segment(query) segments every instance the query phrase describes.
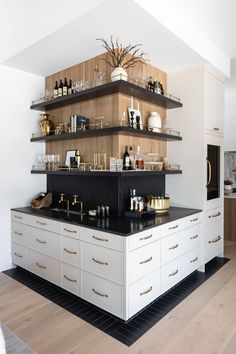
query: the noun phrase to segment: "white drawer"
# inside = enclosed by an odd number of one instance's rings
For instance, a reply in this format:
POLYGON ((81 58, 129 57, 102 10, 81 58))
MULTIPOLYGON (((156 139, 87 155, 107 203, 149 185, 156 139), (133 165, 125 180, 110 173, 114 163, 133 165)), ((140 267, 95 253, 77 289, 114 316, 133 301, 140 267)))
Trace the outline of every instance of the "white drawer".
POLYGON ((76 295, 81 296, 81 270, 70 265, 63 263, 61 263, 61 286, 68 291, 76 295))
POLYGON ((25 268, 25 248, 22 246, 13 242, 11 246, 12 258, 12 262, 17 265, 22 267, 25 268))
POLYGON ((188 227, 190 227, 197 224, 201 223, 203 220, 203 213, 201 212, 202 213, 197 213, 190 216, 184 218, 185 222, 185 226, 188 227))
POLYGON ((184 264, 184 255, 162 267, 161 268, 161 292, 162 294, 166 292, 168 290, 175 285, 185 277, 184 264))
POLYGON ((60 262, 57 260, 49 257, 45 255, 39 253, 32 250, 26 249, 26 268, 30 271, 38 275, 43 278, 52 282, 60 286, 61 282, 61 271, 60 262))
POLYGON ((61 257, 62 261, 68 263, 77 267, 81 268, 81 241, 80 241, 76 239, 64 236, 62 236, 61 251, 61 257))
POLYGON ((112 250, 87 243, 83 243, 82 248, 82 269, 83 269, 97 275, 120 284, 123 283, 123 254, 117 251, 112 250))
POLYGON ((185 233, 185 237, 186 246, 187 250, 190 250, 200 245, 202 241, 202 230, 203 226, 201 223, 182 231, 185 233))
POLYGON ((128 276, 128 283, 130 284, 159 268, 160 266, 160 241, 156 241, 156 242, 135 250, 127 254, 127 262, 126 264, 128 276))
POLYGON ((27 224, 31 226, 32 226, 49 231, 54 232, 59 234, 61 230, 60 229, 60 222, 49 219, 36 216, 28 215, 27 218, 27 224))
POLYGON ((223 211, 222 213, 222 209, 221 207, 219 208, 212 209, 206 212, 205 215, 205 221, 206 225, 208 223, 214 222, 218 220, 221 220, 222 219, 223 211))
POLYGON ((122 318, 122 307, 123 287, 114 283, 89 273, 82 271, 82 284, 83 282, 82 291, 82 296, 85 300, 90 302, 103 309, 113 314, 118 317, 122 318))
POLYGON ((124 237, 117 235, 100 231, 92 230, 94 229, 83 228, 81 235, 82 240, 88 242, 104 247, 113 249, 119 251, 123 251, 124 247, 124 237))
POLYGON ((61 234, 66 236, 70 236, 79 239, 81 238, 81 228, 78 226, 71 224, 65 223, 61 223, 61 234))
POLYGON ((185 240, 185 230, 174 234, 168 237, 161 239, 161 265, 167 264, 187 251, 187 244, 185 240))
POLYGON ((129 290, 128 297, 129 301, 128 306, 129 319, 131 317, 150 303, 158 297, 160 296, 160 269, 150 274, 144 278, 136 282, 129 286, 129 290))
POLYGON ((145 231, 132 235, 127 238, 128 244, 128 250, 131 251, 135 249, 146 245, 152 242, 159 240, 161 236, 161 231, 160 233, 161 228, 160 227, 156 227, 145 231))
POLYGON ((207 224, 206 226, 204 250, 205 254, 205 263, 206 263, 216 256, 220 255, 223 250, 223 239, 222 220, 217 220, 216 222, 207 224))
POLYGON ((27 214, 19 212, 13 211, 11 211, 11 220, 19 223, 24 223, 22 224, 26 223, 27 214))
POLYGON ((26 244, 25 243, 25 225, 17 222, 12 221, 11 226, 11 235, 12 241, 22 245, 26 244))
POLYGON ((41 252, 47 255, 55 258, 60 259, 60 235, 30 226, 26 226, 26 246, 35 250, 39 252, 41 252))
POLYGON ((193 249, 185 254, 184 267, 185 276, 187 276, 197 269, 202 265, 201 248, 202 247, 195 247, 197 248, 193 249))
POLYGON ((174 233, 176 233, 182 230, 186 227, 185 218, 184 218, 165 224, 161 226, 161 237, 165 237, 174 233))

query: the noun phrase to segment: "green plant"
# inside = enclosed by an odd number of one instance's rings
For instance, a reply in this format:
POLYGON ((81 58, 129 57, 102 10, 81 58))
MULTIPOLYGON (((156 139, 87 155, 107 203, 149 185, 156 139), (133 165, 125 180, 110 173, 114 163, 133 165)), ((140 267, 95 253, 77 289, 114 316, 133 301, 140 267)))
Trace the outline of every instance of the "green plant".
POLYGON ((227 179, 225 180, 224 181, 224 185, 232 185, 233 183, 231 180, 227 179))

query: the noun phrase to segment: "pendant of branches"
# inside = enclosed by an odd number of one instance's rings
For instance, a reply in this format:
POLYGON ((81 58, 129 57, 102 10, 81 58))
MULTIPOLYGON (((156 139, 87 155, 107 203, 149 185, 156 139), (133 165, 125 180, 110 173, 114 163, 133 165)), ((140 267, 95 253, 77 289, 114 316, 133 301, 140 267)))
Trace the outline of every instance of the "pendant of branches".
POLYGON ((104 60, 111 68, 121 67, 124 69, 129 69, 127 68, 134 67, 137 63, 146 64, 148 60, 143 57, 148 53, 146 53, 140 49, 141 45, 142 44, 137 44, 133 45, 129 44, 128 46, 123 46, 121 42, 120 44, 117 38, 114 42, 113 40, 113 36, 111 36, 110 39, 110 43, 103 38, 97 38, 97 40, 101 41, 103 45, 103 46, 107 51, 109 54, 109 59, 101 59, 104 60))

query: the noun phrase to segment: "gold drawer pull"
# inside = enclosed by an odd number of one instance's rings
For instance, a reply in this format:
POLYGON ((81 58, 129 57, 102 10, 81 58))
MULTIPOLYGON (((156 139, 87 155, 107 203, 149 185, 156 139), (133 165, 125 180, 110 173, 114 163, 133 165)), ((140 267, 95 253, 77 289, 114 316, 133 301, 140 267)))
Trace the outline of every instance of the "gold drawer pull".
POLYGON ((214 132, 215 131, 219 131, 221 129, 218 127, 213 127, 214 132))
POLYGON ((198 218, 193 218, 195 219, 191 219, 190 222, 194 222, 198 220, 198 218))
POLYGON ((103 262, 94 258, 92 258, 93 261, 99 264, 104 265, 108 265, 108 263, 107 262, 103 262))
POLYGON ((169 231, 170 230, 178 228, 178 225, 176 225, 172 227, 169 227, 169 231))
POLYGON ((64 231, 71 233, 77 233, 77 231, 76 230, 72 230, 65 228, 64 227, 64 231))
POLYGON ((198 257, 193 258, 195 259, 190 260, 190 263, 194 263, 195 262, 198 260, 198 257))
POLYGON ((69 278, 67 275, 64 275, 64 278, 69 281, 72 282, 76 283, 77 281, 77 280, 69 278))
POLYGON ((140 241, 145 240, 152 238, 152 233, 151 235, 143 237, 142 237, 139 239, 140 241))
POLYGON ((15 234, 19 236, 23 236, 23 234, 19 232, 15 231, 14 232, 15 234))
POLYGON ((208 241, 209 244, 214 243, 215 243, 221 240, 221 236, 219 235, 217 238, 212 240, 208 241))
POLYGON ((211 215, 208 216, 208 218, 212 218, 217 217, 221 215, 221 212, 218 212, 218 213, 211 215))
POLYGON ((15 218, 19 219, 23 219, 23 217, 22 216, 14 215, 15 218))
POLYGON ((140 296, 144 295, 152 291, 153 287, 151 285, 151 287, 140 293, 140 296))
POLYGON ((37 238, 36 241, 41 244, 47 244, 47 241, 44 241, 37 238))
POLYGON ((46 226, 48 224, 46 222, 36 221, 36 223, 41 225, 46 226))
POLYGON ((174 276, 179 272, 178 269, 174 272, 169 274, 169 277, 174 276))
POLYGON ((65 248, 64 247, 64 251, 70 254, 72 254, 76 255, 78 253, 75 251, 71 251, 65 248))
POLYGON ((46 266, 39 264, 41 263, 36 262, 35 264, 40 268, 44 269, 48 268, 46 266))
POLYGON ((189 238, 192 240, 198 238, 199 235, 198 234, 189 238))
POLYGON ((107 297, 109 296, 106 294, 101 293, 94 289, 91 290, 95 293, 95 294, 100 296, 108 298, 107 297))
POLYGON ((23 258, 23 255, 17 254, 19 253, 14 252, 14 255, 19 258, 23 258))
POLYGON ((169 247, 169 251, 170 250, 176 249, 179 245, 178 242, 177 244, 171 247, 169 247))
POLYGON ((152 256, 147 259, 143 261, 140 261, 140 265, 147 263, 151 261, 153 257, 152 256))
POLYGON ((99 241, 103 241, 108 242, 108 239, 100 238, 93 235, 92 238, 93 238, 99 241))

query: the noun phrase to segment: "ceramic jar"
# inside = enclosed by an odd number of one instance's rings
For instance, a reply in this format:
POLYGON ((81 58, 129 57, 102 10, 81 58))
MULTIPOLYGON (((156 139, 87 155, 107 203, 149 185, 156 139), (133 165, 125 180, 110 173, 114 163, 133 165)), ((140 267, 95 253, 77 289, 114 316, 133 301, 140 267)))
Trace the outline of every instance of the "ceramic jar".
POLYGON ((114 69, 111 74, 111 81, 113 82, 118 80, 122 80, 127 81, 128 77, 128 75, 126 71, 126 70, 121 67, 118 67, 114 69))
POLYGON ((161 132, 161 118, 159 113, 157 112, 150 112, 150 115, 148 119, 148 130, 154 132, 161 132))

